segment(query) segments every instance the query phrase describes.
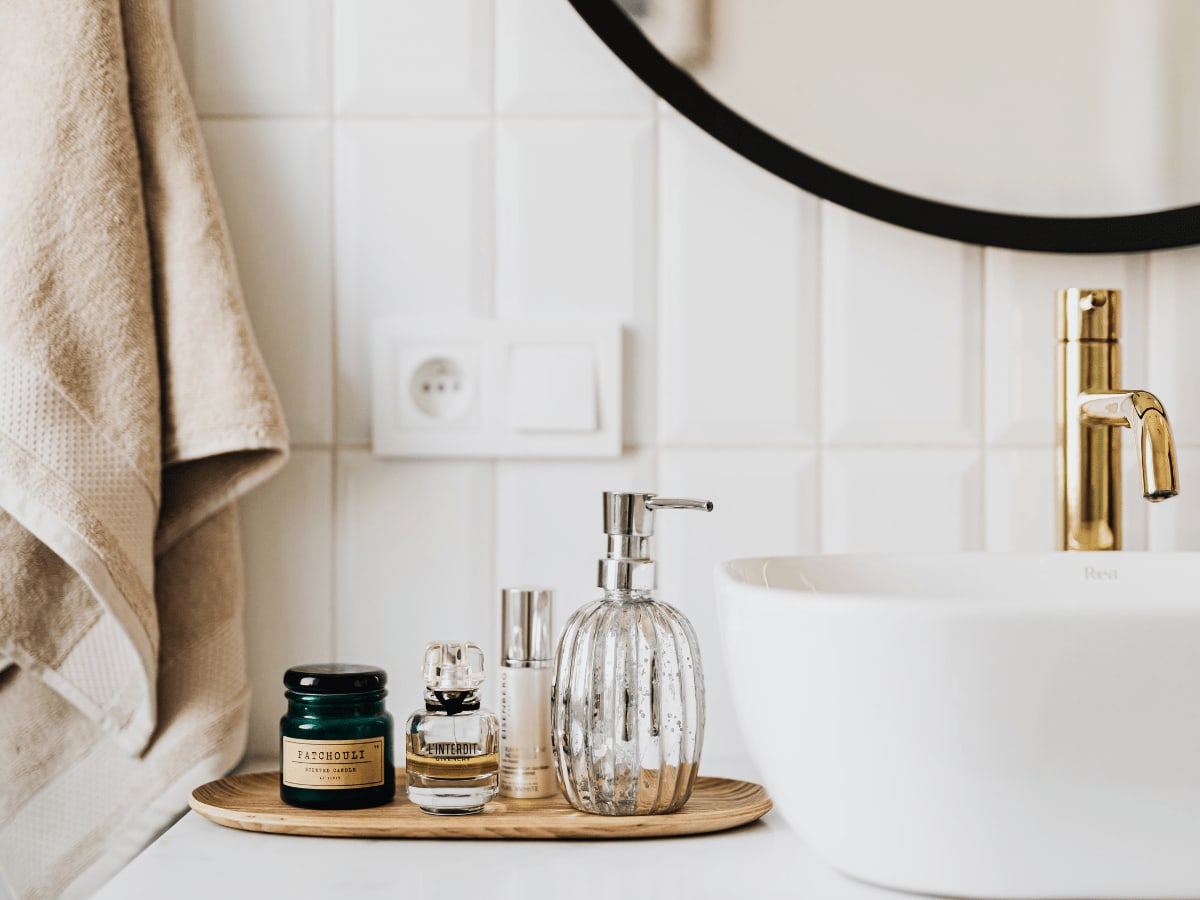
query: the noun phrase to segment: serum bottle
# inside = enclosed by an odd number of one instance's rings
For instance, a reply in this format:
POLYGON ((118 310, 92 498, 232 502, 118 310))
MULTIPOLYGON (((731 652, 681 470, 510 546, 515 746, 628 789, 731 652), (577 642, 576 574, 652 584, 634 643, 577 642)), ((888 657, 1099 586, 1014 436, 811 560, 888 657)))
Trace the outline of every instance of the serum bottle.
POLYGON ((558 793, 552 750, 550 719, 551 688, 555 647, 552 634, 552 591, 543 588, 519 587, 502 590, 502 656, 500 672, 500 704, 501 726, 499 773, 499 791, 502 796, 526 799, 550 797, 558 793))
POLYGON ((425 707, 409 716, 405 730, 407 794, 426 813, 449 815, 478 813, 497 792, 499 722, 494 714, 480 707, 478 688, 485 678, 483 652, 473 643, 435 642, 428 645, 424 656, 425 707))

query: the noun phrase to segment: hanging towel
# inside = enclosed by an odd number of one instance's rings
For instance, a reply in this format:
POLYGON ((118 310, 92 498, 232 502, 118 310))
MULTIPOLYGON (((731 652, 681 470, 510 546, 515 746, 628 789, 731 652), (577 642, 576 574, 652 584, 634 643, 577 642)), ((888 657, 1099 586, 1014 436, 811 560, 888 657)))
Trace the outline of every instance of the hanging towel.
POLYGON ((0 868, 18 897, 85 896, 185 809, 189 789, 234 767, 244 751, 248 705, 241 617, 241 576, 235 500, 279 469, 286 459, 287 435, 278 400, 249 327, 223 218, 161 0, 4 0, 0 5, 0 868))

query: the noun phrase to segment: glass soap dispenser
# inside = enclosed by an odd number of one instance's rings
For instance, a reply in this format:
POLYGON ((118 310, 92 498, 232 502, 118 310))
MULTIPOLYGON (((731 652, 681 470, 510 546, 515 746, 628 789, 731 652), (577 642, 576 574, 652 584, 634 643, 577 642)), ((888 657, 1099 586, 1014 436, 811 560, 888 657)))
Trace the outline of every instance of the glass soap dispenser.
POLYGON ((558 647, 552 693, 552 732, 555 763, 562 790, 572 806, 586 812, 616 816, 668 813, 683 807, 690 795, 698 767, 704 733, 704 688, 699 645, 692 625, 679 610, 654 598, 656 575, 650 547, 656 509, 712 510, 710 501, 665 499, 649 493, 604 493, 604 529, 608 539, 608 554, 599 565, 599 584, 605 596, 581 608, 568 620, 558 647))
POLYGON ((409 716, 405 730, 407 792, 411 801, 428 813, 449 815, 478 813, 497 792, 498 778, 499 722, 494 714, 481 708, 478 689, 485 678, 483 653, 475 643, 433 642, 427 646, 424 657, 425 707, 409 716))

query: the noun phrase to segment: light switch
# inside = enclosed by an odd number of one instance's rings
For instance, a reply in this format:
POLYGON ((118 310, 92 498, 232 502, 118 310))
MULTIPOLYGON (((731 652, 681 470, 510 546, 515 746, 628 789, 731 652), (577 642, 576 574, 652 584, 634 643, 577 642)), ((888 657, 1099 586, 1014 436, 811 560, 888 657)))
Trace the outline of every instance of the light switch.
POLYGON ((598 426, 596 380, 594 352, 591 345, 561 346, 514 344, 511 348, 509 375, 509 426, 516 431, 533 432, 594 432, 598 426))

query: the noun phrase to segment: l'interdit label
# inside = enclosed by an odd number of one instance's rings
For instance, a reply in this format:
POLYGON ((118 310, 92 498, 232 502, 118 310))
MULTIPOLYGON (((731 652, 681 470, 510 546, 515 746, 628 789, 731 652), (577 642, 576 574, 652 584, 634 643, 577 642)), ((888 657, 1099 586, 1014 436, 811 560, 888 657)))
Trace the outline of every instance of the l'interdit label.
POLYGON ((305 740, 284 736, 282 740, 282 752, 281 767, 283 784, 290 787, 328 789, 332 790, 379 786, 384 784, 384 741, 382 737, 347 741, 305 740))

